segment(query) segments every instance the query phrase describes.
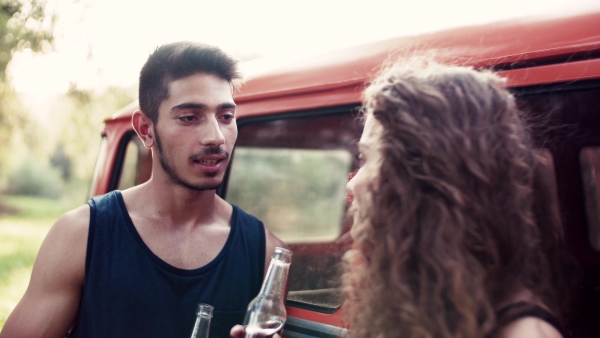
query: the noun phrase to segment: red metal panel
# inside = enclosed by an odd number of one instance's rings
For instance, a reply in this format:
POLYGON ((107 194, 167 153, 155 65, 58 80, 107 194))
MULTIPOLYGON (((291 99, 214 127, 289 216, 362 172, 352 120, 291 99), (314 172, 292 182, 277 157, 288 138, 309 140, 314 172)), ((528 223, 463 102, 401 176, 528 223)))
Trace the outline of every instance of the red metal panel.
POLYGON ((527 68, 501 72, 499 74, 507 78, 507 85, 510 87, 515 87, 554 83, 581 80, 596 79, 600 78, 600 59, 591 59, 587 60, 527 68))
POLYGON ((337 88, 334 90, 318 91, 285 96, 272 97, 261 100, 255 100, 240 103, 236 101, 238 105, 238 118, 260 115, 268 115, 274 113, 278 113, 326 107, 338 106, 341 105, 360 102, 360 96, 363 88, 361 84, 357 84, 350 87, 337 88))
POLYGON ((100 195, 108 192, 111 177, 113 176, 114 168, 116 162, 119 145, 126 133, 132 130, 131 122, 131 115, 127 116, 123 116, 114 120, 107 120, 106 123, 104 132, 106 136, 107 144, 107 152, 104 163, 99 165, 102 166, 99 172, 97 185, 95 190, 92 194, 92 196, 100 195))
POLYGON ((314 90, 315 86, 336 85, 352 82, 365 82, 383 61, 390 59, 390 55, 416 52, 424 50, 437 50, 437 55, 448 61, 479 66, 489 66, 521 61, 546 59, 560 55, 566 56, 576 53, 595 51, 600 51, 600 3, 590 5, 589 12, 565 17, 550 17, 522 19, 476 26, 464 27, 410 37, 402 37, 385 40, 337 51, 306 59, 283 62, 279 60, 256 62, 266 64, 266 68, 249 70, 249 80, 242 88, 237 98, 239 103, 270 95, 290 95, 314 90))
POLYGON ((346 328, 348 326, 343 320, 341 315, 339 311, 333 314, 325 314, 317 312, 302 309, 288 306, 286 307, 287 315, 291 317, 295 317, 300 318, 307 320, 330 325, 346 328))

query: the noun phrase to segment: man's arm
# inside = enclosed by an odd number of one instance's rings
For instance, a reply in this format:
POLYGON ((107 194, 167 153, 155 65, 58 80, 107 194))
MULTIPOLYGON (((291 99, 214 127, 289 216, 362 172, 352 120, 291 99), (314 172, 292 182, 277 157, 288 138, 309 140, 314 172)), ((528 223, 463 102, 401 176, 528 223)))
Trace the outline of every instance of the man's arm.
MULTIPOLYGON (((268 270, 270 264, 271 258, 275 249, 275 247, 279 247, 288 248, 286 244, 268 230, 265 225, 266 244, 265 259, 265 266, 264 271, 265 277, 268 270)), ((292 260, 293 263, 293 257, 292 260)))
POLYGON ((42 244, 34 265, 29 285, 23 297, 7 320, 0 334, 0 338, 37 337, 65 337, 72 326, 77 315, 83 285, 89 221, 89 206, 85 205, 63 215, 50 230, 42 244))

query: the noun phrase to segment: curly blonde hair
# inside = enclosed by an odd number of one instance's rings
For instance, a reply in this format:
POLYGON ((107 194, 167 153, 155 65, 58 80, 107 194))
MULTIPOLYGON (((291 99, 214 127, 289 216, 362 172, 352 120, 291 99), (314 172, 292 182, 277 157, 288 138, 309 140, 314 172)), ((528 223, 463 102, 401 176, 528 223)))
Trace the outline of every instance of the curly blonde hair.
POLYGON ((537 210, 541 208, 547 213, 549 206, 534 190, 538 162, 513 97, 504 87, 504 80, 489 71, 476 71, 468 67, 448 66, 421 59, 413 59, 397 64, 382 72, 364 92, 363 117, 372 116, 384 127, 378 145, 384 159, 379 172, 381 183, 371 189, 369 211, 355 220, 363 230, 355 240, 355 249, 346 253, 347 270, 344 281, 347 300, 344 307, 352 325, 350 337, 490 337, 498 324, 495 312, 500 304, 521 288, 527 288, 556 314, 560 315, 556 297, 556 280, 560 275, 549 262, 549 255, 563 239, 558 220, 549 218, 540 223, 537 210))

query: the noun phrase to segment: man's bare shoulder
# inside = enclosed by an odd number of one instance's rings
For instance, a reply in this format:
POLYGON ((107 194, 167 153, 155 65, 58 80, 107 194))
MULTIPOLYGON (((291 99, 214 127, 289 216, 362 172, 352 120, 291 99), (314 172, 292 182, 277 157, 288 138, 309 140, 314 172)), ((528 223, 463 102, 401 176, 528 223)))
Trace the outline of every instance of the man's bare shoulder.
POLYGON ((75 256, 85 256, 87 245, 87 240, 89 228, 90 209, 88 205, 84 205, 67 212, 60 217, 50 229, 40 249, 38 259, 47 256, 52 257, 66 250, 75 256))
POLYGON ((286 244, 280 239, 275 235, 265 226, 265 233, 267 245, 267 247, 271 247, 273 251, 275 247, 279 247, 288 248, 286 244))
POLYGON ((74 262, 77 269, 81 268, 79 263, 83 262, 85 258, 89 228, 90 209, 88 205, 84 205, 67 212, 60 217, 51 228, 43 242, 38 255, 38 260, 44 261, 58 259, 65 259, 65 256, 71 256, 67 261, 74 262))
POLYGON ((51 231, 72 233, 73 236, 79 236, 83 235, 87 236, 89 225, 90 214, 90 210, 89 205, 86 204, 71 210, 63 214, 56 222, 53 227, 51 231))
MULTIPOLYGON (((89 224, 90 210, 88 205, 84 205, 67 212, 61 216, 51 228, 43 242, 34 265, 34 277, 41 276, 49 276, 47 272, 61 271, 63 277, 57 278, 66 281, 71 281, 73 286, 79 286, 83 279, 89 224)), ((32 278, 32 284, 40 280, 32 278)))

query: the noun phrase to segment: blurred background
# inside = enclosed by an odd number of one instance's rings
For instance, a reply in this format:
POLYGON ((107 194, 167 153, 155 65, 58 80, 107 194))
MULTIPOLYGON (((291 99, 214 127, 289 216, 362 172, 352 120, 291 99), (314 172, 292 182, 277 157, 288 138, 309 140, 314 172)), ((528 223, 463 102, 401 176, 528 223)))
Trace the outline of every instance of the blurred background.
POLYGON ((477 24, 518 16, 543 15, 558 8, 571 12, 596 0, 506 0, 499 2, 472 0, 429 0, 413 1, 391 0, 305 0, 301 1, 271 0, 194 0, 145 1, 137 0, 0 0, 0 328, 26 289, 34 260, 40 245, 49 228, 63 212, 86 202, 89 185, 98 149, 103 119, 136 99, 138 73, 147 56, 160 44, 178 40, 192 40, 217 45, 245 61, 268 56, 293 57, 315 53, 372 40, 431 31, 453 26, 477 24))

